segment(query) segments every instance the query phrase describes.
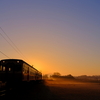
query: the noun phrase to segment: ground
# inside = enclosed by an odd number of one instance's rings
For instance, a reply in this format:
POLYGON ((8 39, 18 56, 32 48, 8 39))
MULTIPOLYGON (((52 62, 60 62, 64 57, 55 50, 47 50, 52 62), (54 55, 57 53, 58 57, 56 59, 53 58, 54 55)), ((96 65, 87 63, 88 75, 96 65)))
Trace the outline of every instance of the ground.
POLYGON ((26 84, 20 87, 16 88, 11 92, 7 93, 10 94, 3 98, 5 99, 6 97, 6 100, 8 99, 11 100, 20 100, 18 99, 25 100, 100 100, 100 83, 98 82, 82 82, 74 80, 70 80, 56 79, 48 79, 50 80, 46 80, 38 83, 32 83, 26 84))

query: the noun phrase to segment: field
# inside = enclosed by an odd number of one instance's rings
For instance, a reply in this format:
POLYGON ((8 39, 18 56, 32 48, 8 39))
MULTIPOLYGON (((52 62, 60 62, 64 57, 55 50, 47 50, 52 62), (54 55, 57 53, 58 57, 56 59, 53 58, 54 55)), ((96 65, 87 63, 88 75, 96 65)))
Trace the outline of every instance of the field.
POLYGON ((75 80, 71 80, 55 79, 51 79, 38 83, 30 83, 26 85, 24 85, 20 87, 16 88, 4 98, 5 100, 5 98, 11 100, 20 100, 18 99, 25 100, 100 100, 100 83, 98 82, 83 82, 75 80))
POLYGON ((94 82, 83 82, 75 80, 65 80, 61 79, 57 80, 56 79, 52 80, 48 80, 47 79, 46 84, 49 88, 52 93, 60 99, 58 100, 100 100, 100 83, 96 82, 98 83, 94 82))

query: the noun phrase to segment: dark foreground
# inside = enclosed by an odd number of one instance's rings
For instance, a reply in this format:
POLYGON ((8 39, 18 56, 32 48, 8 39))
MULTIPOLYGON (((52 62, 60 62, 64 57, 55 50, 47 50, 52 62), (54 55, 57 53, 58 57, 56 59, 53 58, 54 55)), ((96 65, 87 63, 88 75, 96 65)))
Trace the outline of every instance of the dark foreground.
POLYGON ((31 83, 18 87, 17 87, 6 95, 6 96, 1 98, 4 100, 9 100, 7 99, 12 100, 20 100, 18 99, 23 100, 100 100, 100 83, 96 83, 84 82, 85 83, 81 82, 78 82, 74 80, 69 80, 71 81, 67 80, 47 80, 37 83, 31 83))

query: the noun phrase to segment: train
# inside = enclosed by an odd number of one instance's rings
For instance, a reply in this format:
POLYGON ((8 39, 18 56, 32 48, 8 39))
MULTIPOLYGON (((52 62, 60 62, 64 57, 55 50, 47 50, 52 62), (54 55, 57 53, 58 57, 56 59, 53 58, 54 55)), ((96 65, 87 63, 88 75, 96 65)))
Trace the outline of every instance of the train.
POLYGON ((1 60, 0 61, 0 81, 10 83, 14 84, 13 83, 27 82, 34 81, 41 81, 42 79, 42 73, 32 66, 23 60, 19 59, 3 59, 1 60))

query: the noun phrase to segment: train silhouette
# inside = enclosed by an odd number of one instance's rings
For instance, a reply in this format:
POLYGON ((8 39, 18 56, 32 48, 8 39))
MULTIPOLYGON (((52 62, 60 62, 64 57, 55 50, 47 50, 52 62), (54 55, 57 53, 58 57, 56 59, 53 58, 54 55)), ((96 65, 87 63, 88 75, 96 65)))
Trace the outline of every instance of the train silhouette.
POLYGON ((17 83, 24 82, 37 81, 42 80, 42 73, 36 69, 35 68, 24 61, 20 59, 4 59, 0 61, 0 81, 10 83, 12 84, 17 83))

